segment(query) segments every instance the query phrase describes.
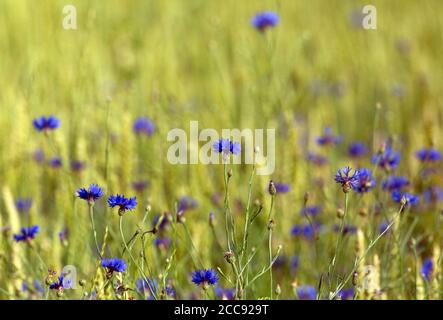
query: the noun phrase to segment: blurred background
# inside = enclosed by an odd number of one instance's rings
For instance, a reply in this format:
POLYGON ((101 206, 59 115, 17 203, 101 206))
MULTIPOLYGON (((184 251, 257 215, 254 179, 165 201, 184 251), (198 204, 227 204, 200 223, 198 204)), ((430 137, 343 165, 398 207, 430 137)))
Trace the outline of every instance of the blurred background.
MULTIPOLYGON (((0 202, 0 227, 16 232, 22 225, 39 224, 42 230, 38 241, 44 260, 58 270, 66 264, 76 265, 81 276, 89 275, 95 268, 91 253, 90 229, 86 205, 74 200, 74 191, 93 182, 104 186, 107 194, 138 195, 139 207, 135 213, 128 214, 127 237, 141 224, 144 206, 151 204, 154 215, 174 211, 174 206, 185 195, 197 202, 186 216, 198 253, 208 266, 223 266, 223 252, 215 251, 208 223, 209 212, 214 212, 218 232, 223 235, 223 218, 217 196, 223 195, 223 166, 190 165, 174 166, 167 162, 167 132, 175 127, 189 131, 189 120, 198 120, 200 128, 276 128, 276 169, 272 177, 256 177, 252 196, 268 207, 267 184, 270 178, 291 185, 288 194, 277 196, 275 245, 284 244, 283 253, 288 260, 296 252, 302 261, 297 274, 277 273, 276 278, 284 290, 283 297, 292 298, 291 282, 316 284, 327 263, 311 256, 313 248, 294 241, 290 233, 291 225, 304 220, 299 214, 305 192, 310 192, 310 202, 323 205, 324 223, 334 224, 335 210, 344 202, 341 193, 332 180, 337 168, 353 163, 346 157, 348 144, 356 140, 364 142, 374 154, 388 138, 403 153, 399 170, 402 174, 414 176, 419 168, 413 152, 422 147, 440 147, 443 94, 443 71, 441 64, 443 21, 439 16, 443 3, 437 0, 344 1, 338 0, 284 1, 272 0, 224 1, 191 0, 145 1, 54 1, 0 0, 0 183, 2 194, 0 202), (33 129, 32 120, 38 116, 55 114, 61 121, 61 127, 48 138, 33 129), (281 20, 276 27, 260 32, 251 25, 251 18, 263 9, 278 12, 281 20), (328 150, 314 142, 327 126, 344 139, 342 143, 328 150), (362 7, 369 3, 377 8, 377 30, 366 30, 361 27, 362 7), (155 125, 155 132, 150 137, 133 134, 133 123, 139 117, 148 117, 155 125), (63 7, 68 4, 75 6, 77 13, 77 30, 64 30, 63 7), (33 204, 28 215, 20 214, 13 204, 17 198, 32 198, 33 204), (328 163, 321 166, 306 160, 310 153, 328 157, 328 163), (69 241, 59 241, 59 234, 68 227, 69 241), (62 165, 50 165, 59 158, 62 165)), ((9 270, 0 277, 0 286, 11 295, 21 282, 44 278, 45 272, 34 270, 32 275, 20 257, 26 250, 13 244, 9 234, 1 240, 2 269, 9 270)), ((250 165, 235 166, 231 192, 232 205, 241 218, 247 197, 250 165)), ((109 226, 111 239, 118 238, 115 213, 105 209, 105 200, 96 205, 97 226, 102 240, 105 225, 109 226)), ((178 249, 174 281, 189 286, 189 245, 183 239, 183 247, 178 249)), ((155 270, 162 270, 168 251, 148 252, 155 270)), ((261 217, 251 238, 259 239, 267 222, 261 217)), ((370 196, 351 206, 357 211, 363 204, 370 208, 375 200, 370 196)), ((257 284, 255 298, 266 295, 266 284, 257 284)), ((323 250, 333 249, 333 241, 325 240, 323 250)), ((355 213, 351 218, 356 225, 364 225, 355 213)), ((109 249, 115 256, 118 246, 116 242, 109 249)), ((182 297, 188 297, 192 289, 183 289, 182 297)), ((430 224, 423 219, 423 228, 430 224)))

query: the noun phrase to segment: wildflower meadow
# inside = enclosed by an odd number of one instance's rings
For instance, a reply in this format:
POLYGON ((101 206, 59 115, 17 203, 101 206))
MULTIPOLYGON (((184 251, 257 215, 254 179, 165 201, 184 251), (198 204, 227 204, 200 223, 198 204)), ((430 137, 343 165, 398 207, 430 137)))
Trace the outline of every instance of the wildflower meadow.
POLYGON ((389 0, 353 1, 329 0, 295 1, 274 0, 222 1, 197 0, 63 1, 0 0, 0 300, 439 300, 443 298, 442 247, 443 153, 443 70, 441 66, 443 20, 438 16, 443 8, 442 1, 389 0))

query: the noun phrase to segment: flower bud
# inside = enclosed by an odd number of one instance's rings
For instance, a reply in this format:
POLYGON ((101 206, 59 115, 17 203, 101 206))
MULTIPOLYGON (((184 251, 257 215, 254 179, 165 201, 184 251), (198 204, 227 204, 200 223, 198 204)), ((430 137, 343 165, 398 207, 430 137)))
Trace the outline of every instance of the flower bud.
POLYGON ((341 219, 343 218, 345 214, 343 209, 342 208, 338 208, 336 212, 338 218, 341 219))
POLYGON ((276 188, 274 182, 271 180, 270 180, 268 188, 268 191, 271 196, 274 196, 276 193, 276 188))

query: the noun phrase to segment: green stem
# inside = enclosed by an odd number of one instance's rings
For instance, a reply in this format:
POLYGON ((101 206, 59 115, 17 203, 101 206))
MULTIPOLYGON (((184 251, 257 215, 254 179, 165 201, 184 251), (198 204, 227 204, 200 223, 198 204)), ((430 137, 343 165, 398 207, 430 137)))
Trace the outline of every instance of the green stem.
POLYGON ((139 265, 136 261, 132 254, 132 253, 127 246, 127 244, 124 236, 122 224, 123 218, 122 214, 119 218, 119 227, 122 240, 126 250, 129 254, 132 261, 139 271, 141 276, 148 286, 152 296, 156 301, 157 299, 157 297, 155 292, 151 286, 151 284, 150 282, 145 275, 143 271, 139 265))
POLYGON ((273 228, 271 220, 272 216, 272 212, 274 201, 274 199, 275 195, 272 195, 270 208, 268 216, 268 228, 269 232, 268 243, 269 257, 269 261, 270 287, 270 298, 272 301, 273 297, 273 277, 272 266, 273 262, 272 249, 272 228, 273 228))
POLYGON ((96 227, 95 226, 94 217, 94 213, 93 209, 94 205, 93 204, 89 204, 89 213, 94 239, 97 252, 97 253, 101 259, 102 258, 101 253, 100 247, 98 243, 96 227))
POLYGON ((334 254, 334 256, 331 262, 329 269, 329 284, 333 280, 337 262, 338 255, 341 250, 342 242, 342 241, 344 237, 343 233, 345 224, 345 220, 348 208, 348 193, 345 193, 345 203, 344 214, 342 218, 340 226, 339 233, 337 236, 336 247, 334 254))
POLYGON ((399 210, 385 230, 381 233, 370 243, 365 251, 362 256, 358 259, 354 265, 353 269, 351 271, 342 283, 337 287, 335 291, 330 297, 331 300, 335 298, 338 294, 339 292, 347 283, 353 276, 360 264, 366 257, 369 252, 375 245, 383 235, 387 233, 395 222, 402 212, 404 208, 404 205, 402 204, 399 210))

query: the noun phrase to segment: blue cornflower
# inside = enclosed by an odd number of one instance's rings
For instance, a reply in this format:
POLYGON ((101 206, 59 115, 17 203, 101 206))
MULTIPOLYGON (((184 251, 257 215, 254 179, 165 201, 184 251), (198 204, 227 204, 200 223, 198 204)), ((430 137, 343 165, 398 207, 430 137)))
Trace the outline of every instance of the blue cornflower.
POLYGON ((231 141, 228 139, 218 139, 213 145, 213 150, 219 153, 223 153, 225 157, 226 156, 230 154, 229 153, 236 155, 241 152, 241 147, 240 143, 231 141))
POLYGON ((229 152, 230 150, 230 141, 227 139, 220 139, 214 143, 213 146, 213 150, 220 153, 225 152, 229 152))
POLYGON ((72 284, 72 279, 67 278, 69 279, 62 277, 64 276, 59 276, 57 281, 50 284, 49 289, 57 290, 60 291, 64 289, 68 289, 71 288, 72 284))
POLYGON ((19 242, 22 241, 29 241, 35 238, 35 236, 40 230, 39 226, 35 225, 34 226, 21 228, 21 233, 19 234, 14 234, 13 236, 15 241, 19 242))
POLYGON ((354 158, 358 158, 363 156, 367 154, 368 150, 367 146, 364 143, 360 142, 354 142, 349 145, 348 150, 349 155, 354 158))
POLYGON ((401 191, 397 190, 396 190, 392 192, 392 198, 395 202, 400 203, 402 203, 402 201, 405 201, 404 205, 406 207, 410 205, 414 206, 414 205, 418 204, 419 200, 419 196, 413 195, 406 192, 402 193, 401 191))
POLYGON ((389 147, 385 149, 385 150, 374 155, 371 160, 373 164, 376 164, 383 169, 387 171, 389 171, 396 168, 398 165, 400 161, 400 153, 393 150, 393 149, 389 147))
POLYGON ((289 184, 283 183, 281 183, 275 182, 274 185, 277 193, 285 193, 289 192, 291 188, 289 184))
POLYGON ((348 166, 338 170, 335 176, 335 181, 341 185, 343 190, 343 192, 347 193, 348 192, 352 189, 356 189, 359 185, 359 171, 357 170, 353 170, 348 166))
POLYGON ((426 189, 423 194, 423 198, 424 202, 429 203, 434 203, 443 200, 443 189, 437 186, 431 186, 431 187, 426 189))
POLYGON ((419 160, 423 162, 436 162, 441 160, 441 153, 437 150, 433 148, 424 148, 416 152, 416 155, 419 160))
POLYGON ((29 198, 20 198, 15 201, 16 208, 20 213, 24 213, 29 211, 32 205, 32 200, 29 198))
POLYGON ((267 28, 271 27, 275 27, 279 22, 279 18, 278 14, 272 11, 263 11, 265 12, 260 12, 255 15, 252 19, 251 22, 252 26, 262 32, 266 30, 267 28))
POLYGON ((82 171, 85 167, 85 162, 77 160, 72 160, 70 163, 71 170, 78 173, 78 172, 82 171))
POLYGON ((139 181, 134 181, 132 184, 132 188, 137 192, 141 193, 149 186, 149 182, 146 180, 137 180, 139 181))
POLYGON ((358 183, 354 190, 359 193, 366 193, 370 191, 373 187, 375 187, 376 183, 371 171, 369 169, 365 168, 360 168, 362 169, 358 169, 358 183))
POLYGON ((389 176, 382 184, 382 189, 385 190, 391 191, 391 192, 395 190, 400 190, 404 187, 405 187, 409 185, 409 181, 406 177, 400 176, 389 176))
POLYGON ((54 116, 52 115, 48 117, 42 116, 33 120, 33 124, 35 129, 39 131, 46 131, 57 129, 60 125, 61 121, 54 116))
POLYGON ((49 160, 48 162, 51 167, 55 169, 61 168, 63 164, 62 161, 63 160, 59 157, 54 157, 50 159, 49 160))
POLYGON ((78 189, 76 193, 78 197, 82 199, 87 201, 89 204, 93 204, 96 200, 100 199, 103 195, 103 190, 96 184, 90 184, 89 189, 83 188, 78 189))
POLYGON ((43 150, 40 149, 36 149, 33 153, 33 157, 34 161, 36 161, 38 163, 42 163, 45 159, 45 155, 43 151, 43 150))
POLYGON ((108 204, 111 208, 118 207, 119 207, 119 214, 121 215, 126 211, 135 209, 135 208, 137 204, 136 197, 128 198, 122 195, 116 194, 118 195, 111 195, 108 199, 108 204))
POLYGON ((62 231, 58 233, 59 238, 62 243, 65 243, 67 241, 69 233, 69 230, 66 226, 62 231))
POLYGON ((342 300, 353 300, 354 296, 354 288, 352 287, 348 289, 343 288, 339 291, 337 296, 342 300))
POLYGON ((196 285, 200 285, 204 288, 205 288, 209 285, 215 285, 218 281, 219 278, 216 272, 212 269, 203 269, 201 270, 197 270, 192 273, 192 282, 196 284, 196 285))
POLYGON ((114 272, 124 272, 127 268, 125 261, 117 258, 111 258, 107 259, 102 259, 101 262, 102 266, 106 269, 109 274, 111 274, 114 272))
POLYGON ((314 238, 315 234, 320 230, 321 224, 317 222, 312 224, 311 223, 307 223, 303 225, 293 225, 292 229, 291 230, 291 235, 294 236, 302 236, 307 239, 309 240, 314 238))
POLYGON ((198 206, 198 202, 194 199, 188 196, 184 196, 180 198, 178 203, 177 210, 178 212, 182 211, 182 212, 196 208, 198 206))
POLYGON ((155 126, 153 122, 149 119, 144 117, 140 117, 134 122, 133 129, 135 133, 139 134, 143 134, 149 136, 153 134, 155 130, 155 126))
POLYGON ((236 142, 230 141, 230 145, 229 150, 232 154, 236 155, 240 153, 241 151, 241 147, 240 143, 236 142))
POLYGON ((166 226, 168 222, 168 219, 165 212, 164 214, 160 215, 158 214, 153 217, 152 226, 158 230, 160 231, 164 229, 166 226))
POLYGON ((295 271, 296 270, 298 269, 300 262, 300 260, 298 256, 292 256, 290 261, 290 265, 291 269, 295 271))
POLYGON ((315 300, 317 295, 316 290, 313 286, 298 286, 296 290, 297 296, 299 300, 315 300))
POLYGON ((303 208, 302 208, 300 212, 301 215, 304 216, 317 216, 320 212, 321 214, 321 207, 317 206, 307 206, 303 208))
POLYGON ((326 164, 328 161, 326 157, 321 155, 310 152, 309 152, 307 156, 307 161, 308 161, 318 166, 322 166, 326 164))
POLYGON ((154 245, 159 248, 164 249, 169 247, 171 243, 171 239, 164 237, 158 237, 154 239, 154 245))
POLYGON ((433 264, 433 260, 430 258, 425 259, 423 262, 421 270, 421 274, 426 281, 430 281, 434 268, 433 264))
POLYGON ((341 142, 342 141, 342 137, 340 136, 335 136, 333 133, 331 128, 330 127, 326 127, 324 130, 324 135, 322 136, 317 137, 316 142, 320 145, 326 145, 337 144, 341 142))
POLYGON ((215 294, 219 299, 226 300, 234 300, 235 296, 235 289, 233 288, 226 288, 224 289, 218 286, 214 288, 215 294))

